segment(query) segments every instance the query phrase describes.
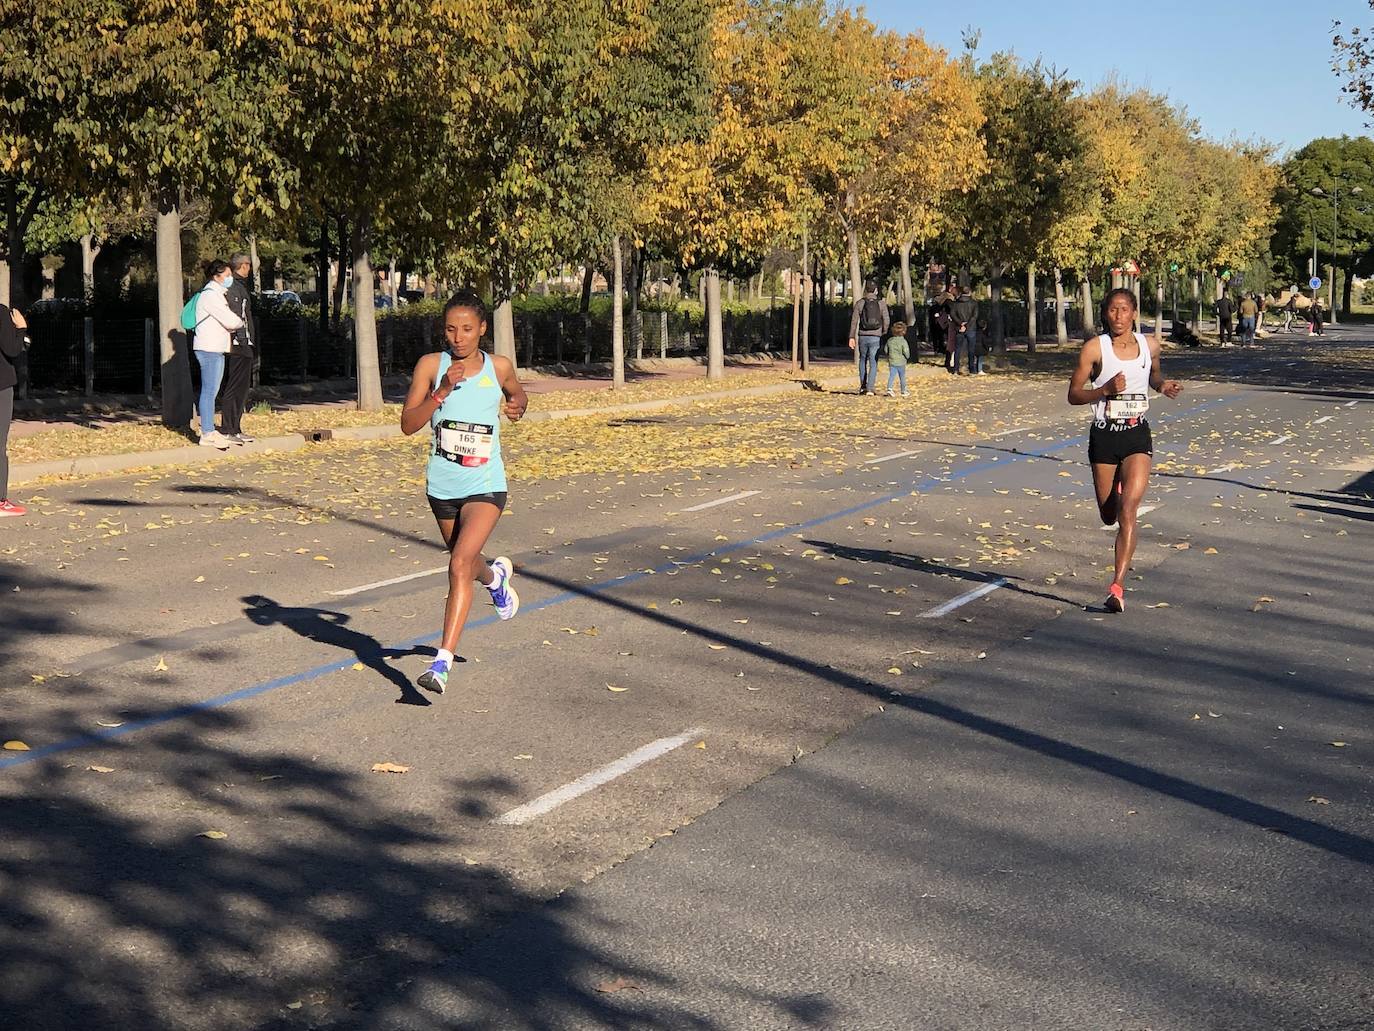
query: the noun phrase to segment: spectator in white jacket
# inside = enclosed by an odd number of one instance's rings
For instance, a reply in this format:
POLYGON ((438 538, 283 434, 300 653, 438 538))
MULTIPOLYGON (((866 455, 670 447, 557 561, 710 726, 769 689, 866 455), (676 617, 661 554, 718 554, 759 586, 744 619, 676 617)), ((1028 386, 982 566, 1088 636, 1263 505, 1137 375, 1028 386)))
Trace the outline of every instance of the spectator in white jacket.
POLYGON ((234 280, 229 264, 217 259, 206 266, 207 283, 198 295, 193 347, 201 375, 198 410, 201 445, 227 450, 233 442, 215 429, 214 414, 216 397, 222 382, 233 333, 244 326, 244 321, 232 311, 226 298, 226 292, 234 280))

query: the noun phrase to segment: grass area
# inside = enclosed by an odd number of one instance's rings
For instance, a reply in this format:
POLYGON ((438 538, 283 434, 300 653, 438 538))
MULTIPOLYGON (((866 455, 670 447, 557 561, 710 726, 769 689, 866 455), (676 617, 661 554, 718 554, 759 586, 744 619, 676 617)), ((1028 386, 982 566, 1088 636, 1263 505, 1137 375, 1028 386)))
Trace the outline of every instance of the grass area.
MULTIPOLYGON (((141 453, 195 445, 196 435, 162 427, 153 411, 133 412, 109 409, 87 413, 81 422, 10 440, 9 459, 14 465, 71 459, 78 457, 141 453)), ((532 405, 548 410, 589 409, 637 402, 676 398, 788 382, 792 377, 787 370, 762 369, 731 374, 721 381, 709 382, 704 375, 687 379, 635 382, 623 390, 564 390, 533 396, 532 405)), ((361 412, 343 405, 274 410, 269 413, 250 411, 243 420, 245 433, 262 438, 326 429, 398 424, 402 407, 391 403, 378 412, 361 412)))

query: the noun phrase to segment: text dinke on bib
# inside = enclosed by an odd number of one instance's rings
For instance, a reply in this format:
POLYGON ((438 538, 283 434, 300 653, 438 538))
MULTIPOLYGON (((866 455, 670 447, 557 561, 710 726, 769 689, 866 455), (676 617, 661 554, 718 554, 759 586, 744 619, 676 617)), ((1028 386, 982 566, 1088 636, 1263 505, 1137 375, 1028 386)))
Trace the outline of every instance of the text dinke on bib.
POLYGON ((435 427, 435 448, 437 456, 466 467, 475 467, 487 464, 492 457, 494 429, 492 425, 478 424, 444 419, 435 427))
POLYGON ((1104 416, 1109 421, 1132 421, 1144 418, 1148 412, 1148 396, 1144 394, 1123 394, 1107 398, 1105 402, 1104 416))

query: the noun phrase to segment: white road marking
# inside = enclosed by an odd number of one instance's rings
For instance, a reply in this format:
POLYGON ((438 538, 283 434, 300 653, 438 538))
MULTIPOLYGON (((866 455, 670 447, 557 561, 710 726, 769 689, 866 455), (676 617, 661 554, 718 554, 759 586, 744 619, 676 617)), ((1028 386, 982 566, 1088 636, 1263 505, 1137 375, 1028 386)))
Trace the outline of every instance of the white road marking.
POLYGON ((695 727, 673 736, 656 740, 527 803, 521 805, 494 819, 493 823, 509 826, 524 825, 544 814, 681 746, 704 733, 703 728, 695 727))
MULTIPOLYGON (((1161 507, 1159 504, 1153 504, 1151 505, 1143 505, 1137 511, 1137 516, 1143 516, 1161 507)), ((1117 528, 1117 523, 1103 525, 1102 529, 1107 530, 1113 530, 1117 528)))
POLYGON ((449 566, 445 566, 417 572, 410 574, 355 587, 329 592, 334 596, 349 596, 375 589, 447 572, 449 566))
POLYGON ((921 614, 921 618, 936 618, 944 615, 964 605, 988 594, 1008 584, 1009 580, 1005 578, 999 578, 975 589, 958 596, 944 603, 921 614))
POLYGON ((1035 427, 1021 427, 989 435, 993 439, 1017 433, 1021 433, 1028 432, 1035 427))
POLYGON ((1352 400, 1344 405, 1343 407, 1350 408, 1355 407, 1359 403, 1358 400, 1352 400))
POLYGON ((1292 435, 1285 435, 1270 441, 1271 445, 1279 445, 1287 442, 1292 439, 1292 435))
POLYGON ((683 512, 693 512, 706 509, 727 503, 732 501, 744 499, 761 493, 761 491, 755 490, 751 490, 738 493, 686 508, 681 510, 683 512))
POLYGON ((1208 471, 1208 475, 1225 472, 1233 471, 1238 467, 1234 464, 1228 464, 1208 471))
POLYGON ((1329 415, 1314 420, 1313 425, 1318 425, 1327 422, 1334 417, 1329 415))
POLYGON ((866 460, 865 464, 877 464, 901 458, 919 454, 920 450, 909 450, 872 459, 866 460))

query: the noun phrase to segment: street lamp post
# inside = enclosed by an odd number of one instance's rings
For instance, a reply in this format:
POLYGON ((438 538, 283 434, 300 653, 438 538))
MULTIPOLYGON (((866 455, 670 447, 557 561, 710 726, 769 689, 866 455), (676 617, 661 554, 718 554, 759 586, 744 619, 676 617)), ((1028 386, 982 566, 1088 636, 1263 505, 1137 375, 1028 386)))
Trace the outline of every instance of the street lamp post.
MULTIPOLYGON (((1336 179, 1332 186, 1333 216, 1332 251, 1330 268, 1329 295, 1329 318, 1332 325, 1337 324, 1337 309, 1335 296, 1337 247, 1338 213, 1339 187, 1340 179, 1336 179)), ((1310 192, 1317 197, 1325 196, 1325 192, 1319 187, 1314 187, 1310 192)), ((1347 192, 1355 196, 1363 192, 1361 187, 1355 186, 1347 192)), ((1314 225, 1314 253, 1313 266, 1316 270, 1316 246, 1314 225)))

